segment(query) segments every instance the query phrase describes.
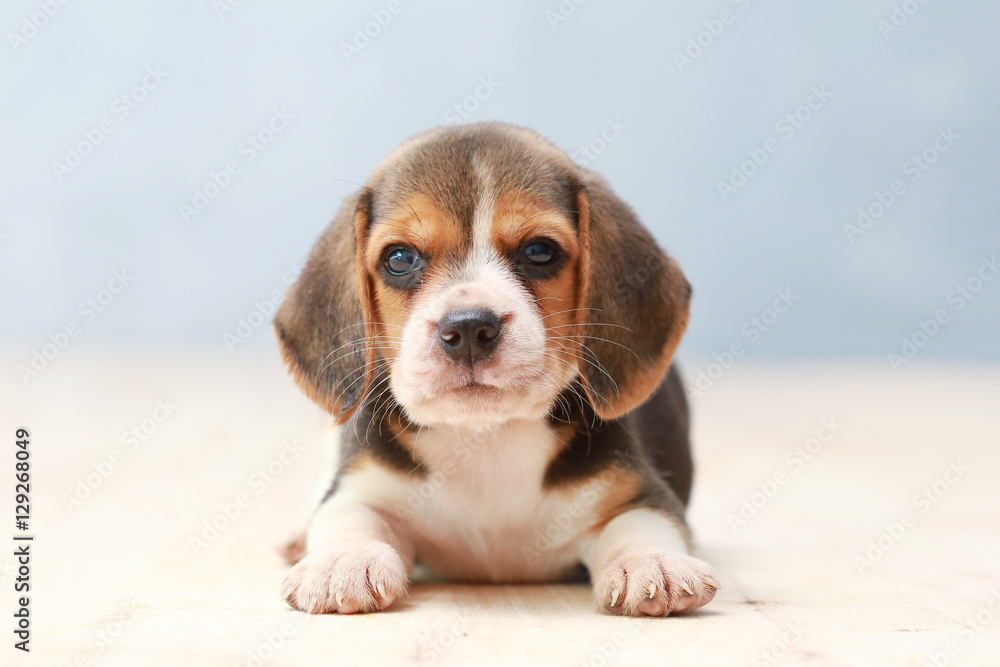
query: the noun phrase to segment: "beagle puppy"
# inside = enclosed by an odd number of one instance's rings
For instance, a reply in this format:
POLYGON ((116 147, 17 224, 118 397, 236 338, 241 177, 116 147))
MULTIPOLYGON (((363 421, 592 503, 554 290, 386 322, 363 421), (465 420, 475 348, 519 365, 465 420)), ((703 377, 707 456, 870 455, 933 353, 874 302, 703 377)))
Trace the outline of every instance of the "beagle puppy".
POLYGON ((495 122, 439 128, 409 139, 387 157, 363 188, 345 201, 277 313, 274 323, 284 358, 300 388, 334 417, 340 451, 304 540, 304 553, 286 576, 281 594, 291 607, 315 614, 383 611, 405 593, 413 566, 449 580, 496 582, 560 581, 587 570, 598 607, 618 614, 659 616, 696 609, 710 602, 719 586, 708 564, 689 555, 690 535, 683 516, 693 482, 686 397, 671 359, 688 321, 690 288, 680 269, 599 176, 576 165, 565 153, 532 131, 495 122))

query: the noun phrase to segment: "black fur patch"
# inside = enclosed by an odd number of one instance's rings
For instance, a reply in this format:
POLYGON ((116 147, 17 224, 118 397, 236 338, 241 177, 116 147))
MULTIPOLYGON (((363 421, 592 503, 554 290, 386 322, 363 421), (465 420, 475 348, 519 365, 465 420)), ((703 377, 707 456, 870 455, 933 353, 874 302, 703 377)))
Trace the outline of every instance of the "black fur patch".
MULTIPOLYGON (((337 473, 321 502, 324 502, 336 492, 343 474, 351 469, 351 463, 361 456, 368 455, 386 467, 406 475, 424 476, 426 472, 421 461, 415 460, 411 451, 398 440, 398 426, 394 428, 391 424, 402 424, 403 429, 410 428, 401 410, 391 401, 383 398, 377 406, 372 399, 366 400, 343 427, 341 445, 341 462, 337 473)), ((373 385, 388 380, 383 377, 375 381, 373 385)))
POLYGON ((690 497, 693 469, 688 433, 688 410, 679 372, 672 366, 658 389, 644 404, 617 420, 603 421, 596 417, 591 407, 570 391, 563 393, 549 419, 553 426, 568 422, 574 425, 575 433, 549 465, 544 478, 544 485, 549 488, 586 480, 617 464, 638 474, 643 483, 634 504, 664 509, 681 515, 690 497))

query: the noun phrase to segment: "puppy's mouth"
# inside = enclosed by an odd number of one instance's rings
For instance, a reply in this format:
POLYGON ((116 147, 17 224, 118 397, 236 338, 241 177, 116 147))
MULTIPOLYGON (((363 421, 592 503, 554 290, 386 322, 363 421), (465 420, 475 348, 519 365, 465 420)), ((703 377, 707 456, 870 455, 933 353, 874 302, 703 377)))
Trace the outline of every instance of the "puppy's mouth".
POLYGON ((505 388, 493 385, 485 384, 474 379, 466 383, 446 389, 448 392, 464 396, 472 396, 484 398, 498 397, 503 395, 507 391, 505 388))
POLYGON ((441 373, 424 396, 424 400, 432 401, 436 399, 453 400, 469 400, 475 405, 483 406, 489 403, 503 403, 527 397, 539 388, 541 380, 523 371, 517 373, 491 365, 476 365, 459 369, 452 367, 449 372, 441 373))
POLYGON ((474 367, 437 369, 418 384, 402 382, 396 391, 397 400, 414 422, 430 425, 444 423, 458 424, 473 423, 497 423, 513 419, 522 419, 542 416, 547 412, 554 397, 553 388, 547 385, 545 376, 528 373, 523 369, 516 372, 494 366, 480 368, 477 363, 474 367))
POLYGON ((482 368, 467 366, 459 371, 450 373, 451 377, 442 378, 438 388, 440 393, 447 393, 468 396, 480 396, 499 395, 513 388, 506 383, 497 382, 497 378, 489 378, 482 368))

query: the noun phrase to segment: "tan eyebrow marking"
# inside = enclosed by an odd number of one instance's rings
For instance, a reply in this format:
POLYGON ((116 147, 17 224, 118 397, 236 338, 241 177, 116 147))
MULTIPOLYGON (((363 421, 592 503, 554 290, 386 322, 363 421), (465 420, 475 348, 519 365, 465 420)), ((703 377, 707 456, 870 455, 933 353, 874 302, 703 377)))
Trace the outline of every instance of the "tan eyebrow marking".
POLYGON ((466 245, 460 226, 449 213, 436 204, 431 197, 423 193, 418 193, 400 201, 387 215, 376 223, 369 237, 365 258, 370 271, 376 271, 382 259, 381 255, 386 246, 396 243, 413 247, 420 252, 433 257, 443 257, 458 251, 466 245))

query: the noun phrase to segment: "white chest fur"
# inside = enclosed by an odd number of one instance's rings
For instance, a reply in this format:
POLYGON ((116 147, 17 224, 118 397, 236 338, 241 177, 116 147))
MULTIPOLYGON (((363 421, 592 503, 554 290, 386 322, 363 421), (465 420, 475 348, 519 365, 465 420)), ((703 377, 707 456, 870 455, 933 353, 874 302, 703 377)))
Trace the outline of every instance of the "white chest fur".
POLYGON ((583 549, 588 548, 586 530, 593 525, 601 490, 591 483, 568 489, 544 490, 542 483, 545 471, 559 444, 543 420, 508 423, 489 430, 446 428, 424 429, 416 438, 415 451, 424 464, 425 475, 413 474, 403 479, 375 466, 346 475, 338 495, 345 501, 360 496, 399 519, 399 527, 415 545, 417 558, 433 571, 450 578, 496 581, 527 581, 553 578, 578 562, 583 549))

